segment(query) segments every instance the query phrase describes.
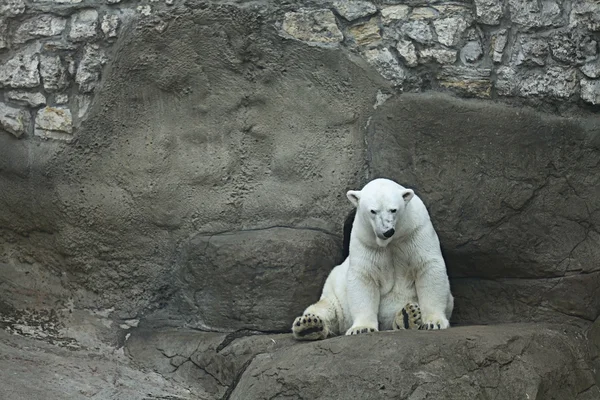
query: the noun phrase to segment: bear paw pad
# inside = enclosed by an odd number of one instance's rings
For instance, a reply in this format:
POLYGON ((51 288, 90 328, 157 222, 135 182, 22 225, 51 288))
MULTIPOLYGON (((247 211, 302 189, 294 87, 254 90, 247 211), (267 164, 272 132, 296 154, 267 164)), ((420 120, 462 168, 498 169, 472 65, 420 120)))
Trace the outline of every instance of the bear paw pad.
POLYGON ((321 318, 314 314, 305 314, 296 318, 292 326, 292 330, 294 337, 298 340, 317 340, 327 338, 327 330, 324 322, 321 318))
POLYGON ((396 317, 393 324, 393 330, 408 329, 421 329, 422 323, 422 317, 420 308, 418 304, 412 302, 407 304, 401 311, 397 313, 396 317))
POLYGON ((374 327, 364 326, 358 326, 354 327, 351 327, 346 333, 346 335, 355 335, 369 333, 378 332, 378 329, 374 327))

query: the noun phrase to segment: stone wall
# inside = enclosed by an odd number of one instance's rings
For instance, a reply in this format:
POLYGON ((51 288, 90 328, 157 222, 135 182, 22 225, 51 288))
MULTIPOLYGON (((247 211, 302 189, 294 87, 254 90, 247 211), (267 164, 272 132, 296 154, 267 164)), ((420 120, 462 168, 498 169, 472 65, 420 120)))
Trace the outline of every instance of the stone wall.
MULTIPOLYGON (((299 40, 317 46, 346 48, 362 56, 400 91, 449 90, 461 96, 484 98, 523 98, 556 106, 565 104, 600 105, 600 60, 598 56, 598 40, 600 36, 600 4, 591 0, 556 1, 496 0, 422 2, 417 0, 371 2, 354 0, 321 3, 317 8, 299 4, 275 11, 273 23, 277 25, 282 36, 299 40)), ((4 130, 18 137, 35 136, 68 141, 85 118, 95 93, 100 90, 102 72, 114 55, 113 46, 130 21, 137 17, 156 21, 156 30, 165 29, 166 23, 160 19, 165 7, 180 6, 175 0, 138 2, 114 0, 98 2, 82 0, 6 0, 0 7, 0 89, 0 123, 4 130)))

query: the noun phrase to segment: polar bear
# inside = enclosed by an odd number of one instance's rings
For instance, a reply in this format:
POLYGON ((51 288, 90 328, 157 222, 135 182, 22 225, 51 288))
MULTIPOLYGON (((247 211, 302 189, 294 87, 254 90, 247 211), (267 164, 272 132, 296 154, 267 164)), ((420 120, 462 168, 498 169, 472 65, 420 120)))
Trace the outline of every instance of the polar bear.
POLYGON ((292 326, 293 336, 299 340, 315 340, 342 334, 350 335, 394 329, 448 329, 454 302, 438 237, 430 220, 429 214, 424 204, 414 191, 406 188, 389 179, 376 179, 369 182, 361 191, 349 190, 346 195, 357 209, 350 235, 349 254, 343 263, 335 267, 327 278, 320 300, 307 308, 302 316, 296 318, 292 326))

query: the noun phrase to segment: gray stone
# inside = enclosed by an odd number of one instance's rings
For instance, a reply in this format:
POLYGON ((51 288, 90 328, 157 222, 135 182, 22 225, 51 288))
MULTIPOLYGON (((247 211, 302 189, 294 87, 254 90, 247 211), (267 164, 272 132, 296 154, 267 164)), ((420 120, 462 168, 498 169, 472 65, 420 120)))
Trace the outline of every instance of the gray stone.
POLYGON ((592 80, 584 78, 580 81, 581 89, 581 98, 585 101, 594 105, 600 104, 600 80, 592 80))
POLYGON ((13 37, 13 42, 18 44, 26 42, 30 40, 42 37, 48 37, 60 35, 64 31, 66 24, 66 19, 64 18, 48 14, 45 14, 30 18, 21 23, 16 30, 13 37))
POLYGON ((402 33, 419 43, 426 44, 430 44, 433 40, 433 34, 431 29, 428 23, 421 20, 416 20, 405 23, 402 27, 402 33))
POLYGON ((2 18, 0 18, 0 49, 4 49, 9 47, 8 30, 8 25, 6 19, 2 18))
POLYGON ((521 25, 526 29, 530 29, 542 27, 559 26, 565 23, 565 19, 562 14, 561 9, 557 1, 553 0, 541 0, 540 2, 529 0, 509 0, 509 8, 512 22, 521 25))
POLYGON ((416 7, 412 9, 409 19, 414 20, 430 20, 438 18, 440 14, 438 10, 432 7, 416 7))
POLYGON ((40 77, 38 69, 39 63, 39 44, 34 44, 25 47, 16 52, 7 62, 0 66, 0 87, 21 88, 32 88, 40 85, 40 77))
POLYGON ((76 95, 75 98, 75 103, 77 111, 77 116, 80 120, 85 118, 89 109, 89 107, 91 104, 91 96, 87 95, 76 95))
POLYGON ((405 40, 401 39, 396 43, 396 48, 399 54, 403 58, 404 64, 410 67, 414 67, 418 65, 418 59, 415 47, 411 40, 405 40))
POLYGON ((503 16, 503 12, 502 3, 500 0, 475 0, 476 14, 476 18, 477 22, 488 25, 498 25, 500 21, 503 16))
POLYGON ((60 56, 40 55, 40 72, 43 84, 45 90, 50 91, 54 91, 63 89, 68 86, 69 82, 66 69, 63 65, 60 56))
POLYGON ((595 32, 600 31, 600 4, 593 0, 575 0, 572 4, 570 18, 570 23, 574 25, 578 25, 595 32))
POLYGON ((72 139, 72 134, 73 130, 71 113, 69 109, 65 107, 46 107, 38 110, 35 120, 35 127, 34 134, 43 138, 49 139, 66 140, 68 141, 72 139))
POLYGON ((108 4, 117 4, 121 2, 123 0, 107 0, 108 4))
POLYGON ((37 107, 46 104, 46 100, 45 96, 41 93, 37 92, 13 91, 7 91, 5 94, 6 98, 12 101, 27 105, 33 107, 37 107))
POLYGON ((348 28, 348 32, 354 41, 358 46, 373 46, 377 44, 381 41, 380 28, 379 30, 378 19, 374 17, 368 21, 362 24, 354 25, 348 28))
POLYGON ((503 29, 493 34, 491 38, 491 47, 490 49, 491 57, 494 63, 501 63, 502 59, 507 42, 508 37, 507 30, 503 29))
POLYGON ((549 67, 544 71, 525 71, 519 75, 513 68, 503 66, 498 69, 497 74, 496 87, 500 95, 519 96, 527 97, 534 96, 541 96, 559 99, 568 99, 576 93, 578 81, 575 69, 556 66, 549 67))
POLYGON ((468 97, 490 98, 491 94, 492 85, 491 76, 491 70, 483 68, 475 68, 471 66, 443 66, 438 76, 440 86, 454 91, 468 97))
POLYGON ((518 40, 520 47, 518 51, 513 56, 513 61, 516 65, 537 66, 541 66, 545 65, 549 54, 548 41, 547 39, 528 35, 521 35, 518 40))
POLYGON ((383 7, 380 12, 381 12, 382 21, 384 25, 387 25, 397 21, 404 21, 408 19, 408 15, 410 11, 410 7, 405 5, 395 5, 393 6, 383 7))
POLYGON ((191 303, 187 306, 195 312, 198 326, 231 329, 288 330, 291 321, 307 306, 318 299, 322 285, 332 266, 339 262, 341 250, 339 241, 330 235, 309 230, 282 228, 269 229, 218 235, 199 236, 191 240, 187 248, 183 250, 181 282, 185 282, 181 295, 191 303))
POLYGON ((550 37, 550 50, 554 59, 573 65, 581 65, 596 59, 597 55, 597 42, 588 35, 576 30, 570 29, 569 31, 559 32, 554 32, 550 37))
POLYGON ((463 64, 475 64, 480 60, 483 55, 483 51, 481 43, 478 41, 468 41, 463 47, 460 52, 460 59, 463 64))
POLYGON ((87 44, 84 48, 83 55, 76 72, 75 81, 79 86, 81 92, 87 93, 95 90, 99 83, 102 67, 108 60, 104 51, 96 45, 92 44, 87 44))
POLYGON ((457 44, 466 29, 471 22, 463 16, 457 16, 455 17, 450 17, 432 21, 437 35, 438 41, 442 44, 448 46, 453 46, 457 44))
POLYGON ((13 17, 24 13, 26 9, 26 3, 22 0, 2 0, 0 3, 0 16, 9 17, 13 17))
POLYGON ((366 1, 354 0, 342 0, 340 1, 334 1, 333 8, 343 17, 347 20, 352 21, 364 17, 371 15, 377 12, 377 8, 371 3, 366 1))
POLYGON ((107 14, 103 16, 101 27, 102 31, 106 38, 113 38, 117 36, 117 32, 120 24, 120 20, 117 14, 107 14))
POLYGON ((30 122, 30 115, 28 111, 18 108, 10 106, 0 102, 0 128, 12 134, 18 138, 22 136, 28 129, 30 122))
POLYGON ((66 94, 56 94, 54 98, 54 103, 59 104, 65 104, 69 102, 69 96, 66 94))
POLYGON ((390 51, 386 48, 376 49, 367 50, 363 53, 367 61, 376 68, 377 71, 386 79, 392 82, 396 86, 401 86, 406 77, 406 71, 399 65, 398 61, 390 51))
POLYGON ((432 61, 441 64, 452 64, 456 61, 457 57, 457 50, 444 49, 424 48, 419 51, 419 63, 427 63, 432 61))
POLYGON ((302 9, 296 12, 287 12, 284 17, 282 28, 283 33, 296 39, 310 44, 330 46, 339 44, 343 39, 343 35, 337 25, 334 14, 329 10, 314 10, 302 9))
MULTIPOLYGON (((316 399, 320 398, 341 399, 356 398, 368 400, 391 399, 480 399, 491 398, 501 400, 524 398, 575 400, 582 391, 591 390, 589 400, 600 395, 594 380, 594 374, 583 360, 588 349, 587 344, 578 329, 549 325, 519 324, 513 325, 459 327, 431 335, 418 331, 386 332, 355 337, 340 337, 309 343, 301 343, 254 357, 231 394, 230 400, 270 399, 285 397, 299 399, 316 399)), ((282 339, 273 336, 275 342, 282 339)))
POLYGON ((71 19, 71 25, 69 33, 69 38, 74 41, 80 41, 92 38, 96 35, 98 24, 98 12, 93 9, 88 9, 77 12, 71 19))
POLYGON ((600 78, 600 59, 598 59, 593 62, 586 64, 580 68, 580 69, 584 75, 585 75, 589 78, 600 78))

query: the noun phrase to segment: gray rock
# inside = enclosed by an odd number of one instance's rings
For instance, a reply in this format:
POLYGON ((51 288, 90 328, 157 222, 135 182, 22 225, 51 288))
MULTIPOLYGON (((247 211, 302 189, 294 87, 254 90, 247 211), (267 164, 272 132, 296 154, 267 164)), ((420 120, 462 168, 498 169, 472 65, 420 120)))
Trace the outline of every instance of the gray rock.
POLYGON ((18 138, 22 136, 28 129, 30 122, 30 115, 28 111, 18 108, 10 106, 0 102, 0 128, 12 134, 18 138))
POLYGON ((433 39, 433 34, 431 29, 428 23, 421 20, 416 20, 405 23, 402 27, 402 33, 419 43, 426 44, 432 43, 433 39))
POLYGON ((62 105, 63 104, 67 104, 69 101, 69 96, 66 94, 56 94, 54 97, 54 103, 62 105))
POLYGON ((46 98, 42 93, 36 92, 14 91, 7 91, 5 94, 6 98, 12 101, 27 105, 33 107, 37 107, 46 104, 46 98))
POLYGON ((77 116, 80 120, 85 118, 89 109, 89 107, 91 104, 91 96, 89 95, 76 95, 75 98, 75 103, 77 111, 77 116))
POLYGON ((388 25, 394 22, 400 21, 404 21, 408 20, 408 16, 410 11, 410 7, 405 5, 395 5, 381 8, 381 16, 383 25, 388 25))
POLYGON ((337 25, 334 14, 329 10, 314 10, 302 9, 296 12, 286 12, 282 25, 282 30, 285 36, 289 36, 301 41, 316 45, 327 46, 336 45, 343 40, 343 35, 337 25))
POLYGON ((460 52, 460 59, 463 64, 475 64, 480 60, 483 55, 483 51, 481 43, 478 41, 468 41, 463 47, 460 52))
POLYGON ((93 9, 88 9, 77 12, 71 19, 71 25, 69 33, 69 38, 74 41, 81 41, 92 38, 96 35, 98 24, 98 12, 93 9))
POLYGON ((507 67, 500 67, 497 72, 496 87, 500 95, 519 96, 527 97, 534 96, 541 96, 559 99, 568 99, 576 93, 578 83, 575 69, 565 68, 557 66, 552 66, 543 71, 525 71, 519 75, 514 69, 507 67))
POLYGON ((508 36, 506 29, 502 29, 492 35, 491 40, 491 47, 490 51, 491 53, 491 57, 494 63, 498 63, 502 62, 505 47, 506 47, 508 36))
POLYGON ((436 8, 430 7, 416 7, 411 10, 409 20, 431 20, 439 18, 440 12, 436 8))
POLYGON ((421 331, 382 332, 358 337, 339 337, 317 342, 298 344, 255 356, 230 395, 231 400, 278 398, 282 392, 289 398, 315 399, 325 397, 335 399, 358 398, 367 400, 384 399, 422 399, 433 398, 443 400, 489 398, 504 400, 519 398, 555 398, 575 400, 581 391, 592 390, 592 396, 599 396, 600 392, 595 384, 593 372, 586 367, 587 342, 575 329, 533 324, 529 325, 459 327, 434 334, 427 334, 421 331))
POLYGON ((330 270, 341 258, 340 241, 330 235, 309 230, 281 228, 207 236, 199 236, 191 240, 183 252, 180 280, 183 284, 182 297, 187 300, 199 327, 234 329, 253 329, 266 331, 281 330, 287 331, 293 319, 312 303, 318 300, 322 286, 330 270))
POLYGON ((509 8, 512 22, 521 25, 526 29, 530 29, 542 27, 559 26, 564 25, 565 19, 562 14, 559 4, 554 0, 541 0, 540 2, 527 0, 509 0, 509 8))
POLYGON ((597 43, 592 37, 577 30, 571 29, 563 32, 554 32, 550 38, 550 50, 554 59, 573 65, 581 65, 597 58, 597 43))
POLYGON ((465 30, 469 26, 470 22, 465 16, 456 16, 454 17, 448 17, 433 21, 434 28, 437 34, 438 41, 445 46, 453 46, 457 44, 465 30))
POLYGON ((548 38, 542 38, 529 35, 521 35, 518 40, 520 47, 518 51, 513 56, 513 61, 516 65, 539 66, 545 65, 549 54, 548 38))
POLYGON ((0 15, 6 17, 12 17, 23 14, 26 9, 26 3, 22 0, 3 0, 0 4, 0 15))
POLYGON ((0 87, 21 88, 32 88, 40 85, 40 77, 38 69, 39 63, 39 54, 40 44, 34 44, 25 47, 16 52, 7 62, 0 66, 0 87))
POLYGON ((491 70, 484 68, 475 68, 471 66, 443 66, 437 77, 441 86, 445 88, 450 89, 462 95, 469 97, 489 98, 491 95, 492 84, 491 77, 491 70))
POLYGON ((92 44, 87 44, 84 48, 82 57, 76 72, 75 81, 79 86, 80 92, 87 93, 94 91, 98 86, 102 69, 102 67, 108 60, 103 49, 101 49, 98 45, 92 44))
POLYGON ((63 89, 68 86, 69 83, 66 68, 64 67, 60 56, 40 55, 40 72, 43 84, 45 90, 50 91, 54 91, 63 89))
POLYGON ((419 62, 424 63, 435 62, 441 64, 454 64, 457 58, 457 51, 455 50, 446 49, 424 48, 419 51, 419 62))
POLYGON ((365 23, 361 24, 354 25, 348 28, 349 35, 357 46, 370 46, 372 47, 380 43, 381 39, 380 30, 377 18, 372 18, 365 23))
POLYGON ((488 25, 498 25, 503 15, 502 2, 499 0, 475 0, 476 16, 477 22, 488 25))
POLYGON ((113 38, 117 36, 117 32, 120 25, 120 18, 115 14, 107 14, 103 16, 101 27, 102 31, 106 38, 113 38))
POLYGON ((342 0, 340 1, 334 1, 333 8, 343 17, 347 20, 352 21, 364 17, 371 15, 377 12, 377 8, 371 3, 367 1, 353 0, 342 0))
POLYGON ((574 0, 572 4, 570 16, 570 23, 576 26, 581 26, 592 31, 596 32, 600 31, 600 5, 598 2, 591 0, 574 0))
POLYGON ((65 107, 46 107, 38 110, 35 120, 35 127, 34 134, 43 138, 50 139, 64 140, 68 141, 72 139, 72 134, 73 130, 71 113, 69 109, 65 107))
POLYGON ((363 54, 367 61, 386 79, 392 82, 396 86, 401 86, 407 76, 405 71, 391 52, 386 48, 382 48, 380 49, 376 49, 366 50, 363 54))
POLYGON ((58 36, 63 32, 66 26, 66 19, 64 18, 48 14, 44 14, 30 18, 21 23, 16 30, 13 37, 13 42, 19 44, 24 43, 30 40, 42 37, 58 36))
POLYGON ((585 75, 589 78, 600 78, 600 59, 597 59, 596 61, 583 65, 580 69, 583 73, 585 75))
POLYGON ((6 19, 0 18, 0 49, 5 49, 9 47, 8 31, 8 27, 6 19))
POLYGON ((580 81, 581 89, 581 98, 585 101, 594 105, 600 104, 600 80, 592 80, 584 78, 580 81))
POLYGON ((403 58, 404 64, 410 67, 414 67, 418 65, 418 58, 415 46, 410 40, 405 40, 401 39, 396 43, 396 48, 399 54, 403 58))

